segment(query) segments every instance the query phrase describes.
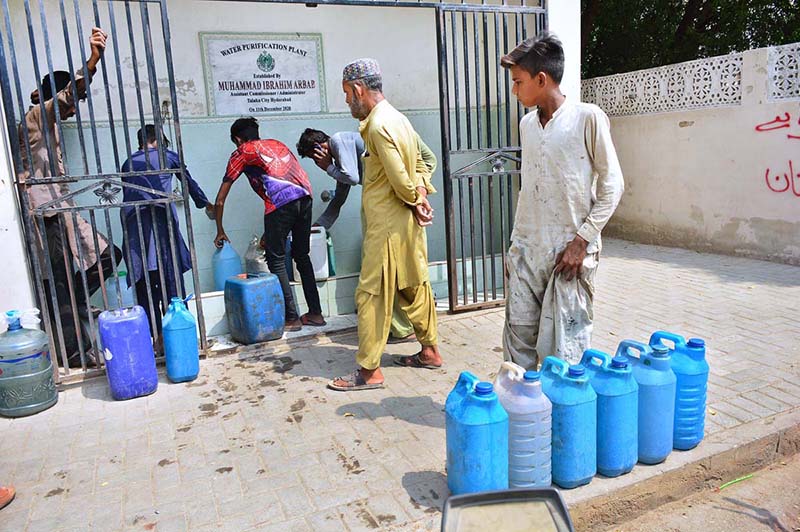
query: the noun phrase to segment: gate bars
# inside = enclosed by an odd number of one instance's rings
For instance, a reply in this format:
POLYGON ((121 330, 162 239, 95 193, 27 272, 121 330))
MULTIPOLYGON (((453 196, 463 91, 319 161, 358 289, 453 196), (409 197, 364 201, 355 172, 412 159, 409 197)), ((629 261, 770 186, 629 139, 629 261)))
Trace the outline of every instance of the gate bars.
POLYGON ((134 289, 134 302, 144 307, 154 325, 169 302, 164 270, 171 270, 180 296, 185 297, 178 259, 179 255, 171 213, 177 204, 183 204, 202 350, 207 346, 182 145, 166 0, 93 0, 23 1, 26 32, 21 21, 13 26, 9 0, 1 0, 5 22, 0 39, 0 87, 13 156, 29 259, 44 323, 58 367, 57 381, 72 380, 102 370, 103 360, 97 340, 97 310, 122 306, 122 292, 117 281, 115 293, 106 292, 106 277, 118 275, 123 259, 130 273, 133 265, 130 249, 119 241, 137 240, 142 254, 142 273, 147 289, 147 301, 140 301, 134 289), (55 125, 29 130, 22 84, 35 88, 42 95, 41 76, 49 73, 51 93, 55 95, 54 63, 65 60, 68 69, 76 123, 77 145, 62 146, 68 128, 65 123, 67 109, 60 109, 58 97, 49 106, 40 98, 37 104, 42 117, 55 116, 55 125), (131 143, 132 134, 147 124, 154 124, 158 133, 168 126, 175 136, 175 147, 180 161, 179 168, 168 168, 165 143, 158 142, 159 169, 122 172, 121 159, 129 159, 136 150, 131 143), (106 51, 98 67, 103 86, 85 84, 87 118, 82 107, 77 78, 88 58, 87 42, 92 25, 107 30, 106 51), (164 309, 153 301, 147 261, 147 247, 141 221, 144 213, 153 219, 153 240, 156 251, 167 245, 172 264, 163 265, 161 253, 155 252, 164 309), (126 177, 172 175, 180 180, 180 192, 165 192, 123 181, 126 177), (33 164, 32 135, 42 135, 48 164, 37 173, 33 164), (92 233, 85 245, 77 244, 77 257, 69 248, 69 233, 80 235, 80 218, 86 219, 92 233), (126 223, 113 223, 110 211, 121 212, 125 208, 134 210, 138 234, 130 235, 126 223), (119 202, 117 195, 124 189, 141 192, 145 199, 119 202), (19 79, 19 65, 31 61, 35 79, 19 79), (50 189, 53 201, 32 203, 32 195, 45 189, 50 189), (103 236, 108 242, 109 249, 123 248, 122 257, 113 251, 100 260, 103 236), (128 120, 128 99, 135 99, 138 120, 128 120), (159 234, 156 222, 159 212, 166 218, 167 235, 159 234), (66 336, 75 335, 79 353, 68 353, 66 336), (158 73, 168 80, 168 100, 160 101, 165 88, 158 86, 158 73), (130 60, 133 80, 123 77, 123 64, 130 60), (61 150, 68 150, 68 172, 61 165, 61 150), (165 125, 162 107, 171 114, 173 122, 165 125), (99 281, 99 298, 93 306, 92 294, 99 281), (88 264, 86 252, 98 258, 95 264, 88 264), (104 132, 101 117, 107 121, 108 133, 104 132), (143 101, 142 93, 149 94, 149 102, 143 101), (78 373, 70 362, 81 365, 78 373))
POLYGON ((500 57, 515 47, 518 42, 545 29, 547 25, 546 3, 542 0, 536 6, 451 4, 437 8, 437 34, 439 65, 440 104, 449 297, 449 310, 455 312, 503 305, 505 294, 505 255, 509 245, 519 181, 520 151, 518 129, 519 121, 526 111, 511 94, 510 73, 499 65, 500 57))

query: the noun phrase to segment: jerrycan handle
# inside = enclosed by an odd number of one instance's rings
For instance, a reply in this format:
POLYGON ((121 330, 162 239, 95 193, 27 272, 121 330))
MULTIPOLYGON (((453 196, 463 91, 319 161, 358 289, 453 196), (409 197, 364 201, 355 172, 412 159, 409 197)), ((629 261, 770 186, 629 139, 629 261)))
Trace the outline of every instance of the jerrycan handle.
POLYGON ((522 380, 525 372, 524 368, 523 368, 515 363, 508 361, 504 361, 501 366, 498 372, 498 378, 507 378, 511 380, 518 381, 522 380))
POLYGON ((643 343, 628 339, 620 342, 615 356, 625 355, 631 358, 630 351, 632 349, 639 352, 636 358, 641 358, 652 352, 649 346, 643 343))
POLYGON ((472 392, 479 381, 480 383, 480 379, 469 371, 464 371, 460 373, 460 374, 456 384, 456 388, 463 388, 467 392, 472 392))
POLYGON ((556 374, 562 376, 566 375, 568 371, 569 365, 567 362, 554 356, 547 356, 542 364, 541 373, 544 374, 547 372, 551 372, 556 374))
POLYGON ((651 336, 649 342, 650 346, 656 345, 660 343, 663 343, 662 340, 666 340, 674 344, 674 349, 678 349, 680 347, 685 347, 686 341, 684 337, 677 334, 664 331, 655 331, 651 336))
POLYGON ((611 362, 611 356, 604 352, 594 349, 585 350, 582 358, 580 364, 588 368, 594 366, 605 368, 609 366, 611 362))

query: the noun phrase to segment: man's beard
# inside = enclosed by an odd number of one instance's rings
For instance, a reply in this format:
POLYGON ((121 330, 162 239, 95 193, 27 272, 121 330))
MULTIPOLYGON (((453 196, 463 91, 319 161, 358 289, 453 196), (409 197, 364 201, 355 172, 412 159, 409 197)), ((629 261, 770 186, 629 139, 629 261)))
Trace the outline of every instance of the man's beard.
POLYGON ((349 105, 351 111, 351 115, 355 118, 359 120, 365 119, 368 115, 363 100, 354 97, 349 105))

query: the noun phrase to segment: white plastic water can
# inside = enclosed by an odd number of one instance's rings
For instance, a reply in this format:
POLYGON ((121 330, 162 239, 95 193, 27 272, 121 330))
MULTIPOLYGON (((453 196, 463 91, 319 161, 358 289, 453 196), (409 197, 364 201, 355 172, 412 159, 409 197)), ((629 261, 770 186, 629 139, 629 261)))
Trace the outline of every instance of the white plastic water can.
POLYGON ((512 362, 503 362, 495 380, 495 390, 503 407, 509 415, 509 488, 530 488, 549 487, 551 483, 551 420, 552 406, 550 400, 543 394, 539 372, 527 371, 512 362))
POLYGON ((313 267, 316 280, 323 280, 329 277, 327 241, 327 236, 325 228, 320 226, 311 227, 310 246, 310 256, 313 267))

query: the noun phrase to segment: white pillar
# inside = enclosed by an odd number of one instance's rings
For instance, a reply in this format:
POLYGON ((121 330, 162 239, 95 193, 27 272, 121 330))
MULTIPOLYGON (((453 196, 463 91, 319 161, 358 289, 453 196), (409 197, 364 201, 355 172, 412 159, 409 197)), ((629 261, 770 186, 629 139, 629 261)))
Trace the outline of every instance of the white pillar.
POLYGON ((0 312, 14 309, 23 310, 35 306, 32 278, 28 268, 22 224, 15 189, 13 163, 4 113, 0 101, 0 117, 2 121, 0 128, 0 249, 3 255, 3 264, 0 276, 0 312))
POLYGON ((548 18, 549 30, 553 32, 562 40, 565 56, 565 68, 561 86, 562 92, 573 102, 580 101, 580 72, 581 58, 580 27, 581 17, 579 0, 559 0, 547 3, 548 9, 548 18))

